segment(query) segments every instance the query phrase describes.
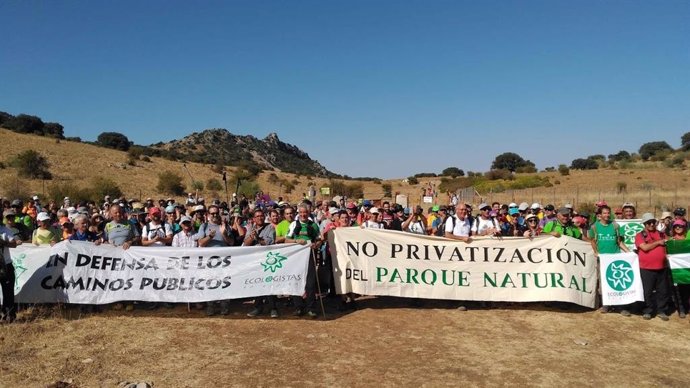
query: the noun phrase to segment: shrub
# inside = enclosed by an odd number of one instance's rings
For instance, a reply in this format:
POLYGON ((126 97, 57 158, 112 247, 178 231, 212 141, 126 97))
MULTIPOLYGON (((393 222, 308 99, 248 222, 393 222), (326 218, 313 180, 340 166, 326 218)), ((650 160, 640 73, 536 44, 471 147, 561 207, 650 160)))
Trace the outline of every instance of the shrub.
POLYGON ((598 164, 596 160, 591 158, 583 159, 584 158, 579 158, 572 161, 571 164, 570 168, 574 169, 585 170, 597 169, 598 168, 598 164))
POLYGON ((640 157, 644 160, 648 160, 648 159, 661 151, 667 150, 672 152, 672 149, 668 143, 664 141, 657 141, 653 142, 649 142, 642 145, 639 150, 640 157))
POLYGON ((106 177, 102 177, 98 176, 92 180, 91 186, 88 190, 89 198, 95 201, 99 201, 103 199, 106 195, 110 195, 111 197, 116 198, 121 197, 123 194, 119 186, 112 180, 106 177))
POLYGON ((559 173, 563 176, 565 176, 569 175, 570 171, 570 169, 564 164, 560 164, 558 168, 559 173))
POLYGON ((17 155, 11 160, 10 165, 18 169, 18 173, 20 177, 32 179, 45 179, 47 180, 52 179, 52 175, 49 170, 49 164, 48 160, 35 150, 26 150, 17 155))
POLYGON ((382 188, 384 193, 383 196, 386 197, 392 197, 392 185, 387 183, 381 185, 382 188))
POLYGON ((499 169, 495 170, 491 170, 484 174, 484 178, 485 177, 489 180, 496 180, 501 179, 506 180, 510 180, 514 179, 513 175, 509 170, 505 169, 499 169))
POLYGON ((267 179, 270 184, 278 184, 280 180, 278 176, 274 173, 270 173, 267 179))
MULTIPOLYGON (((48 193, 49 197, 58 203, 62 203, 63 197, 69 197, 73 203, 91 200, 93 194, 87 189, 80 188, 73 182, 63 181, 61 182, 55 182, 48 187, 48 193)), ((100 197, 101 200, 103 197, 100 197)))
POLYGON ((223 186, 219 179, 214 178, 210 178, 207 182, 206 187, 208 190, 215 191, 221 191, 223 188, 223 186))
POLYGON ((417 177, 413 176, 407 178, 408 182, 408 184, 413 185, 415 185, 419 183, 417 177))
POLYGON ((182 182, 182 177, 175 173, 170 171, 165 171, 158 174, 158 183, 156 187, 159 192, 172 195, 183 195, 185 191, 182 182))
POLYGON ((196 191, 203 191, 204 189, 204 183, 201 181, 192 181, 191 188, 196 191))
POLYGON ((618 194, 624 193, 627 192, 627 183, 622 181, 620 181, 616 183, 616 189, 618 194))
POLYGON ((465 173, 463 170, 456 167, 449 167, 445 169, 441 172, 442 177, 443 176, 449 176, 453 178, 457 177, 461 177, 465 175, 465 173))
POLYGON ((97 138, 97 144, 104 147, 109 148, 125 151, 128 151, 132 144, 127 137, 123 134, 116 132, 102 132, 97 138))

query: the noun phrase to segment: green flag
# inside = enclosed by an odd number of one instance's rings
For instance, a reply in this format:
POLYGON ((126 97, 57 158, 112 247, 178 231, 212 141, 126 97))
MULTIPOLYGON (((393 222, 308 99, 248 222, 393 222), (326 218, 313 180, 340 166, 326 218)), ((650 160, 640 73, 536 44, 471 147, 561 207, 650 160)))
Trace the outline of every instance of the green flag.
POLYGON ((673 278, 673 282, 676 284, 690 284, 690 240, 669 240, 667 243, 667 254, 673 278))

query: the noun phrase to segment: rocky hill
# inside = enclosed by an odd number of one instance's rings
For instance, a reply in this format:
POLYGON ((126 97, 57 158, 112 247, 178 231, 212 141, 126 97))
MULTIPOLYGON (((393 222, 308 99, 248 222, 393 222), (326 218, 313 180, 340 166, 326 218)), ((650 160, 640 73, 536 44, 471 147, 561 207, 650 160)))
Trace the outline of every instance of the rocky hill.
POLYGON ((263 169, 274 169, 279 171, 311 176, 326 177, 334 175, 317 161, 310 158, 308 154, 293 145, 282 142, 276 133, 271 133, 262 140, 250 135, 235 135, 225 129, 210 129, 200 132, 196 132, 181 139, 153 144, 148 147, 172 158, 210 164, 220 163, 233 166, 242 165, 248 162, 258 165, 263 169))

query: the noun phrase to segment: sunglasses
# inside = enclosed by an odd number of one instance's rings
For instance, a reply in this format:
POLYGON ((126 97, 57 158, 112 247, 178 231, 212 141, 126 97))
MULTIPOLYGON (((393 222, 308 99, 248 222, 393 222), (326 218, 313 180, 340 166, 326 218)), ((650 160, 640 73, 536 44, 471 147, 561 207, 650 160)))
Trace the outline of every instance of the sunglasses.
POLYGON ((643 224, 647 225, 654 225, 658 222, 654 220, 650 220, 652 221, 648 221, 643 224))
POLYGON ((220 214, 217 212, 209 212, 208 214, 212 216, 215 216, 220 214))
POLYGON ((527 222, 532 223, 537 223, 537 220, 530 220, 527 222))

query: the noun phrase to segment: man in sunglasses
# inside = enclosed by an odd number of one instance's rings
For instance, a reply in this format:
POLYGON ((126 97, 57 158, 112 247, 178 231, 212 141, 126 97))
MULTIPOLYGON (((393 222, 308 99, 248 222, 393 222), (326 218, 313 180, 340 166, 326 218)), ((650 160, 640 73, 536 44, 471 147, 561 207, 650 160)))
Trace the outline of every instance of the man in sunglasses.
POLYGON ((471 228, 472 235, 481 236, 501 235, 499 226, 495 219, 496 218, 491 217, 490 212, 493 209, 486 203, 481 203, 479 206, 479 216, 475 218, 471 228))
POLYGON ((560 237, 563 235, 569 236, 578 239, 582 239, 582 233, 579 228, 572 223, 571 216, 571 209, 564 207, 558 209, 556 221, 551 221, 544 226, 543 233, 546 234, 550 234, 555 237, 560 237))
POLYGON ((644 293, 644 300, 645 306, 643 310, 643 318, 647 320, 651 319, 655 313, 662 321, 668 321, 670 317, 666 314, 670 288, 666 252, 666 236, 663 232, 659 232, 656 228, 657 221, 653 214, 649 213, 645 213, 642 217, 642 222, 645 228, 635 236, 635 245, 638 251, 640 272, 644 293))

